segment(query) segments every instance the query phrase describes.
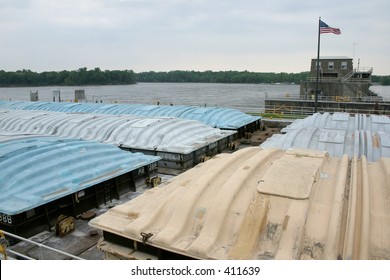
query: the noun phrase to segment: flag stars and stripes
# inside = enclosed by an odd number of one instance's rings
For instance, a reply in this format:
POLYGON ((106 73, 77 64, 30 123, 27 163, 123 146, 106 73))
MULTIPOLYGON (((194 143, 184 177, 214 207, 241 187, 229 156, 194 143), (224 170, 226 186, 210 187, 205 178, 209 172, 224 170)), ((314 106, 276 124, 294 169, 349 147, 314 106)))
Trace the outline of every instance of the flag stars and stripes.
POLYGON ((338 35, 342 34, 341 33, 340 29, 339 28, 335 28, 331 27, 324 22, 320 20, 320 34, 327 33, 332 33, 338 35))

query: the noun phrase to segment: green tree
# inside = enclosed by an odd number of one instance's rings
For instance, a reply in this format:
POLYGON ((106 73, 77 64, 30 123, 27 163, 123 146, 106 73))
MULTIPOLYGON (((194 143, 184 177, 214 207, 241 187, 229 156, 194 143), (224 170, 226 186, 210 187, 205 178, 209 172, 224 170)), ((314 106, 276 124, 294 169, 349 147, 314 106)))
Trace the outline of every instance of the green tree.
POLYGON ((95 85, 118 84, 132 84, 136 83, 135 74, 132 70, 107 70, 103 72, 98 68, 89 70, 85 67, 84 67, 74 71, 67 71, 53 72, 55 71, 38 73, 25 69, 12 72, 0 71, 0 87, 21 86, 36 86, 59 85, 66 85, 70 86, 77 85, 95 85))

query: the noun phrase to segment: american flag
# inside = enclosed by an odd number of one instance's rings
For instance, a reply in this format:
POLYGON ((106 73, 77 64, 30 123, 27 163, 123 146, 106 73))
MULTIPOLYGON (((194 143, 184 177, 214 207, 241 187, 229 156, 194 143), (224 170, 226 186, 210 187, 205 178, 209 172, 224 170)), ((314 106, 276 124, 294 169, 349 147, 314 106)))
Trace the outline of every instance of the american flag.
POLYGON ((334 28, 330 27, 324 22, 320 20, 320 34, 327 33, 332 33, 338 35, 342 34, 341 33, 340 29, 338 28, 334 28))

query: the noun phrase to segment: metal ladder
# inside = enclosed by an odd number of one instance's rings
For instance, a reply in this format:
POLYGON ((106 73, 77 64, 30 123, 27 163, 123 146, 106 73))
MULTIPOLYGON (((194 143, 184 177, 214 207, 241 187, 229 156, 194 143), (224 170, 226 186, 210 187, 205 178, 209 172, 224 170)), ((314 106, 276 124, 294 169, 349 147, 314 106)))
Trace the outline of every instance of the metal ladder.
POLYGON ((354 69, 342 78, 341 79, 341 83, 344 84, 345 84, 351 88, 356 93, 359 98, 367 96, 365 93, 352 83, 351 84, 350 79, 356 72, 356 70, 354 69))

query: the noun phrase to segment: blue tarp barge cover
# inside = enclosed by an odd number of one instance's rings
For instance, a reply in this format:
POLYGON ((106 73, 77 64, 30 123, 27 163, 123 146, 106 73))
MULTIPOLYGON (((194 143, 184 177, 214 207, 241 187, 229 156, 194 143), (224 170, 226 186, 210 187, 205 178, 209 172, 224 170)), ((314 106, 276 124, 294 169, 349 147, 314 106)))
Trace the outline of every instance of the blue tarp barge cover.
POLYGON ((57 199, 84 189, 152 163, 156 162, 161 158, 153 156, 147 156, 140 153, 131 153, 121 150, 115 146, 73 139, 63 139, 55 137, 28 136, 24 137, 19 136, 5 141, 6 137, 0 138, 0 213, 11 215, 15 215, 57 199))

